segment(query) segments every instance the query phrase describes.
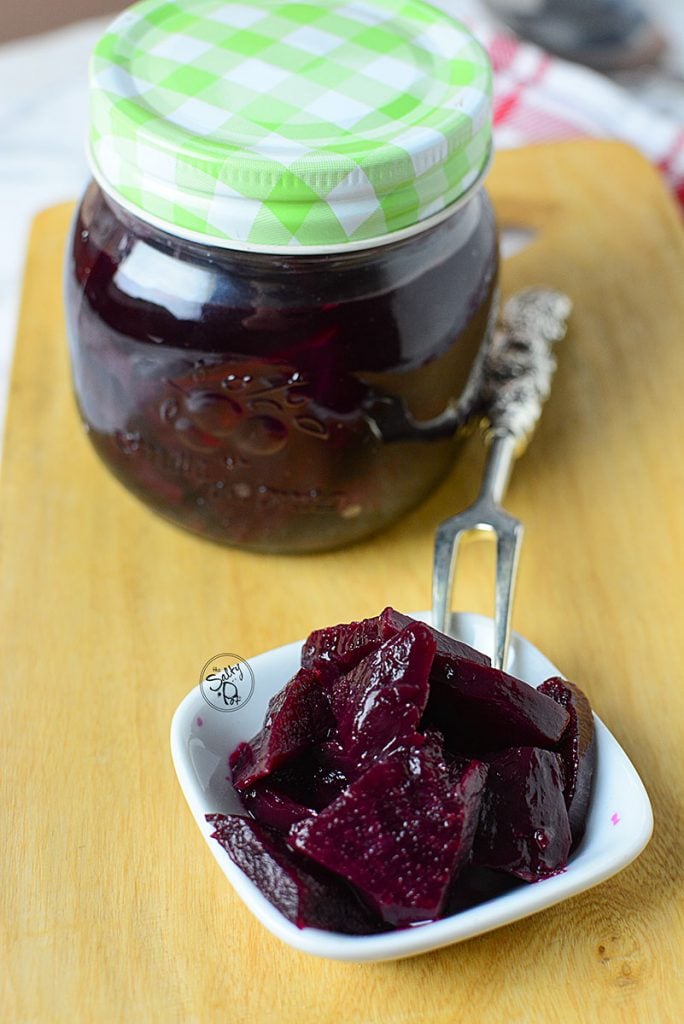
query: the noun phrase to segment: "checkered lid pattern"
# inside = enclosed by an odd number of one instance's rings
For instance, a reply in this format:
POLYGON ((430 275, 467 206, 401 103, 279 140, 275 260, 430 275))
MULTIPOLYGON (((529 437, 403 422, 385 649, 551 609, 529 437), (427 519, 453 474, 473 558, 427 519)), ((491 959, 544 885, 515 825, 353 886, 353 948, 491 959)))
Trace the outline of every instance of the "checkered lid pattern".
POLYGON ((103 188, 127 207, 173 233, 225 245, 272 248, 342 247, 371 240, 415 225, 455 202, 477 181, 487 162, 491 139, 491 68, 486 54, 464 26, 419 0, 177 0, 143 0, 117 18, 96 46, 91 63, 90 163, 103 188))

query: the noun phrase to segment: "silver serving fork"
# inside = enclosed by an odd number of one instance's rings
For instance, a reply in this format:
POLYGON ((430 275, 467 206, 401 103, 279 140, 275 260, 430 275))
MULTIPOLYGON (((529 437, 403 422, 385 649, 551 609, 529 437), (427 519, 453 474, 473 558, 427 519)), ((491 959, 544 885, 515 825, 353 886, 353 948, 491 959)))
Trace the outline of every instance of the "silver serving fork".
POLYGON ((480 492, 474 503, 463 511, 445 520, 437 529, 434 553, 432 601, 433 626, 445 633, 449 631, 452 595, 458 545, 463 534, 469 531, 488 531, 496 536, 496 565, 493 666, 502 669, 506 663, 514 589, 523 532, 523 524, 501 507, 514 461, 525 449, 541 413, 542 404, 548 396, 556 362, 551 346, 564 336, 571 305, 568 297, 552 289, 532 288, 515 294, 503 307, 501 326, 496 329, 483 362, 479 404, 483 417, 488 453, 480 492))

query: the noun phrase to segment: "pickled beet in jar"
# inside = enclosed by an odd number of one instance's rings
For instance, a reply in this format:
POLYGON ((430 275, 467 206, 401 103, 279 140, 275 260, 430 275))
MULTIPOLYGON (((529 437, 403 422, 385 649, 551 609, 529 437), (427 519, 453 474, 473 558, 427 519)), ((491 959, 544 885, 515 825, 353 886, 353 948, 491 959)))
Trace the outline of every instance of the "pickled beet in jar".
POLYGON ((390 523, 426 495, 450 468, 473 405, 478 359, 492 314, 498 268, 495 220, 482 183, 490 153, 491 74, 486 55, 463 26, 418 0, 365 0, 306 3, 187 0, 182 5, 146 0, 121 15, 99 41, 91 63, 90 161, 94 177, 78 209, 68 250, 66 296, 75 393, 92 444, 121 482, 151 507, 177 524, 220 542, 265 551, 314 551, 356 540, 390 523))

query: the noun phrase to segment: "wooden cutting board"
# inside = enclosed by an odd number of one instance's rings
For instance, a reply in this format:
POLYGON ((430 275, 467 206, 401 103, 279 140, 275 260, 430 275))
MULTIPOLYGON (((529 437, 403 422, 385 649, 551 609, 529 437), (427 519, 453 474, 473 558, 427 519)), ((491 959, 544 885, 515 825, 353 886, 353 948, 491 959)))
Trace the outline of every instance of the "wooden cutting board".
MULTIPOLYGON (((684 394, 684 237, 677 212, 652 169, 634 152, 618 144, 578 142, 499 154, 489 183, 502 222, 534 226, 539 238, 503 267, 504 292, 543 281, 569 292, 576 305, 551 397, 532 447, 516 469, 506 503, 527 525, 514 625, 582 686, 641 774, 654 804, 655 837, 638 861, 614 879, 556 908, 472 941, 408 961, 367 966, 326 962, 290 950, 252 920, 213 861, 183 801, 171 764, 167 734, 172 713, 210 656, 225 649, 247 656, 304 635, 314 626, 375 613, 388 603, 409 611, 429 604, 432 541, 435 524, 473 498, 483 458, 475 438, 451 478, 412 515, 366 544, 316 557, 268 557, 221 549, 179 532, 139 505, 101 466, 82 433, 71 396, 61 301, 61 263, 70 207, 52 208, 37 219, 30 248, 9 410, 0 500, 1 550, 3 840, 1 850, 3 964, 0 1015, 4 1021, 209 1021, 337 1024, 671 1022, 681 1019, 682 987, 683 620, 684 394)), ((474 611, 491 609, 492 559, 487 545, 471 544, 460 566, 457 606, 474 611)))

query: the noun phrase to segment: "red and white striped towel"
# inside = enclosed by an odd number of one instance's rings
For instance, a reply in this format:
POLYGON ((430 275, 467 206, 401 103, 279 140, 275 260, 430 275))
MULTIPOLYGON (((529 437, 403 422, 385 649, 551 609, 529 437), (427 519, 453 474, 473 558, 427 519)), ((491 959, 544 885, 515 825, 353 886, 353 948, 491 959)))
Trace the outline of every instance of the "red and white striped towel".
MULTIPOLYGON (((464 19, 489 52, 495 72, 494 121, 494 138, 498 148, 509 148, 538 142, 587 137, 619 139, 635 146, 659 168, 680 202, 684 205, 684 125, 651 109, 605 76, 578 65, 551 56, 539 48, 500 31, 484 18, 465 15, 464 19)), ((452 0, 445 6, 458 17, 457 4, 452 0)))

